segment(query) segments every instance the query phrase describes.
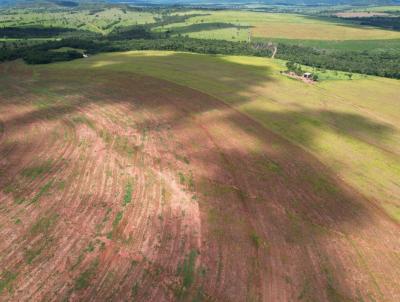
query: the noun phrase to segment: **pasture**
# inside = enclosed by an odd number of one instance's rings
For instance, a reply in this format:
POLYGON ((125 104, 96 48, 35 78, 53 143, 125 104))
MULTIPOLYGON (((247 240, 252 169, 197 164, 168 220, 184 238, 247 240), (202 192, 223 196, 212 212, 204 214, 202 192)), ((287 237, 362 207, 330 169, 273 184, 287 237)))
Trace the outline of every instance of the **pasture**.
POLYGON ((199 28, 187 33, 188 36, 205 38, 205 37, 234 40, 247 41, 247 31, 239 27, 251 27, 251 37, 270 38, 300 39, 303 40, 355 40, 396 39, 400 38, 400 32, 355 25, 347 22, 329 18, 321 18, 309 16, 293 14, 237 11, 195 11, 198 13, 203 13, 207 15, 193 17, 186 20, 185 22, 170 24, 163 28, 177 29, 188 28, 194 25, 201 25, 204 27, 209 24, 208 28, 203 29, 199 28), (237 27, 222 30, 211 25, 220 22, 236 25, 237 27))
POLYGON ((173 301, 249 301, 306 300, 329 301, 358 300, 395 301, 399 299, 398 231, 400 183, 399 81, 361 76, 350 80, 339 75, 310 86, 280 74, 285 62, 262 58, 147 51, 102 54, 79 60, 42 66, 28 66, 18 61, 0 64, 0 211, 1 255, 0 300, 85 300, 92 299, 173 301))
POLYGON ((2 10, 0 16, 0 21, 1 27, 26 26, 32 26, 55 27, 77 29, 90 31, 102 34, 106 34, 110 32, 117 26, 125 26, 145 24, 154 22, 154 15, 148 12, 140 12, 120 9, 118 8, 109 8, 107 9, 101 9, 97 11, 90 10, 64 11, 52 11, 42 10, 22 9, 2 10))

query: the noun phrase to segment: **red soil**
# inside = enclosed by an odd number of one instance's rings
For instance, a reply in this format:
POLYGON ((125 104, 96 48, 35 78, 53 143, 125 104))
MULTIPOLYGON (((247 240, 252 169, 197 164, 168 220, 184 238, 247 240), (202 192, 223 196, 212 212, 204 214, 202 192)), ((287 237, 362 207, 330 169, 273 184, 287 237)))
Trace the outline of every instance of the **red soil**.
POLYGON ((88 301, 177 301, 191 301, 197 297, 205 301, 341 301, 373 298, 377 301, 399 301, 399 226, 352 189, 338 179, 313 157, 216 99, 188 88, 153 78, 129 74, 97 71, 96 77, 89 73, 42 71, 33 82, 31 76, 23 67, 13 67, 0 81, 9 88, 0 92, 0 119, 3 130, 0 139, 0 266, 2 271, 0 300, 27 301, 51 300, 88 301), (132 184, 131 202, 124 203, 128 183, 132 184))

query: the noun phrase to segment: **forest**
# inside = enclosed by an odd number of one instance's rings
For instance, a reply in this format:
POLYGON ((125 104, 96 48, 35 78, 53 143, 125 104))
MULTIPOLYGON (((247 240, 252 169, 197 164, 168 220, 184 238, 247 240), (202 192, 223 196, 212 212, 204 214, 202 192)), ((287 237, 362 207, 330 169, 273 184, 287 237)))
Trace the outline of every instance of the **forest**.
MULTIPOLYGON (((145 28, 140 26, 118 33, 114 32, 107 37, 94 40, 90 39, 68 38, 55 41, 50 41, 36 45, 23 44, 19 47, 18 43, 10 44, 3 43, 0 47, 0 61, 12 60, 22 58, 29 64, 40 64, 82 58, 82 53, 71 51, 67 54, 53 51, 62 47, 67 47, 85 50, 89 54, 94 54, 102 52, 110 52, 132 50, 166 50, 183 51, 207 54, 223 54, 271 57, 272 50, 268 43, 252 42, 253 43, 190 38, 186 37, 171 37, 165 36, 160 38, 158 34, 154 34, 145 28)), ((400 51, 387 51, 383 52, 365 51, 332 51, 282 43, 276 43, 277 51, 275 58, 287 60, 312 67, 381 76, 392 78, 400 78, 400 51)))
POLYGON ((349 17, 345 18, 345 20, 355 22, 353 23, 359 24, 365 26, 370 26, 382 28, 392 30, 400 31, 400 17, 396 16, 373 16, 368 18, 364 17, 349 17))

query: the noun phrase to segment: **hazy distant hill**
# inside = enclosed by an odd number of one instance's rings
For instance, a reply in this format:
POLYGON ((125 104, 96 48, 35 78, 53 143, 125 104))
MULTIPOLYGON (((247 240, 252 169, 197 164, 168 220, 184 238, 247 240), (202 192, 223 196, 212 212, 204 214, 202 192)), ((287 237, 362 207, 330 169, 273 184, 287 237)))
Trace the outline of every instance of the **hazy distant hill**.
POLYGON ((108 2, 133 2, 140 3, 157 3, 180 4, 178 3, 187 4, 221 4, 230 3, 234 4, 253 3, 278 4, 287 5, 335 5, 339 4, 370 5, 382 5, 399 4, 400 0, 261 0, 257 1, 247 0, 108 0, 108 2))
POLYGON ((0 0, 0 5, 7 5, 11 6, 16 5, 22 5, 38 7, 51 7, 55 6, 70 7, 75 7, 79 5, 81 3, 103 3, 108 1, 96 0, 0 0))
POLYGON ((246 0, 0 0, 0 5, 26 4, 41 5, 46 3, 51 5, 70 6, 74 6, 80 3, 106 2, 119 3, 139 3, 144 4, 148 3, 161 4, 206 4, 210 5, 215 4, 234 4, 257 3, 291 5, 335 5, 339 4, 362 5, 381 5, 400 4, 400 0, 262 0, 258 1, 246 0))

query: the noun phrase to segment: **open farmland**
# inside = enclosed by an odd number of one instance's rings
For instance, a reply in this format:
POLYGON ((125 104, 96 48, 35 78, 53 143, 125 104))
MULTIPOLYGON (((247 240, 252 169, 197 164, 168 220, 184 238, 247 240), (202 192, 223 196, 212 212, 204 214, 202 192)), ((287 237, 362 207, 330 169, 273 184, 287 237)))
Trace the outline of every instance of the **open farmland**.
POLYGON ((55 27, 85 30, 97 33, 104 34, 111 32, 116 27, 145 24, 154 22, 154 15, 148 12, 141 12, 116 8, 103 8, 105 9, 91 10, 87 9, 67 11, 54 10, 56 11, 25 9, 13 9, 1 11, 0 18, 0 27, 11 27, 15 26, 22 27, 32 26, 55 27))
MULTIPOLYGON (((400 39, 400 32, 379 29, 371 27, 360 26, 335 19, 323 18, 293 14, 252 12, 240 11, 203 11, 207 15, 192 17, 181 23, 170 24, 163 29, 169 28, 173 30, 181 31, 185 29, 190 37, 236 40, 247 40, 248 36, 249 26, 252 37, 265 38, 279 38, 305 40, 363 40, 386 39, 400 39), (231 28, 220 28, 220 23, 231 24, 231 28)), ((202 11, 196 11, 198 14, 202 11)))
POLYGON ((399 81, 361 76, 351 80, 329 80, 310 85, 282 76, 283 62, 253 57, 215 56, 168 52, 126 52, 98 55, 77 61, 41 66, 28 66, 19 61, 0 64, 0 234, 3 239, 0 245, 0 299, 23 301, 54 300, 87 301, 126 300, 151 301, 399 301, 399 277, 400 272, 398 231, 400 179, 399 81))
MULTIPOLYGON (((285 69, 283 62, 259 58, 227 56, 223 57, 183 54, 176 55, 166 52, 130 52, 121 54, 107 54, 74 64, 66 64, 61 68, 87 68, 130 71, 164 79, 208 93, 224 101, 244 113, 249 114, 267 127, 318 155, 322 161, 370 198, 393 209, 392 213, 399 219, 399 184, 396 180, 400 177, 400 162, 398 156, 400 149, 400 137, 398 120, 400 97, 398 93, 399 82, 395 80, 354 75, 357 80, 326 81, 310 86, 293 80, 280 75, 280 71, 285 69)), ((334 73, 338 79, 345 79, 340 73, 330 72, 326 76, 322 72, 320 77, 333 78, 334 73)))

